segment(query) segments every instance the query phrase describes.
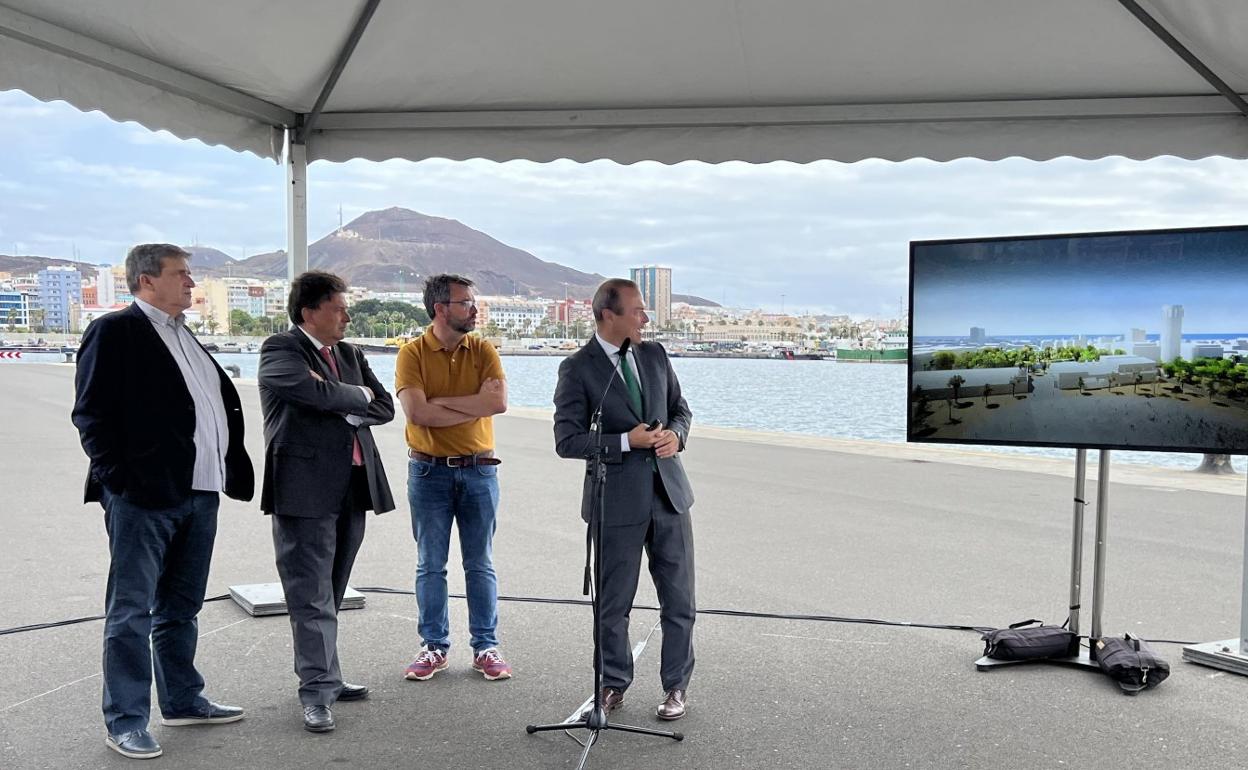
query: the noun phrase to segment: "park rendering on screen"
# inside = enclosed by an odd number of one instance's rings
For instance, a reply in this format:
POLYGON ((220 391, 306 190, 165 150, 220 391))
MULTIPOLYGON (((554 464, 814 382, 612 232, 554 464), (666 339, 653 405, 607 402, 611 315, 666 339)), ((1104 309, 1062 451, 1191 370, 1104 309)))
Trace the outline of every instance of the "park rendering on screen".
POLYGON ((1248 226, 1225 227, 911 242, 910 249, 910 335, 907 433, 909 441, 924 442, 1248 454, 1248 246, 1248 226))

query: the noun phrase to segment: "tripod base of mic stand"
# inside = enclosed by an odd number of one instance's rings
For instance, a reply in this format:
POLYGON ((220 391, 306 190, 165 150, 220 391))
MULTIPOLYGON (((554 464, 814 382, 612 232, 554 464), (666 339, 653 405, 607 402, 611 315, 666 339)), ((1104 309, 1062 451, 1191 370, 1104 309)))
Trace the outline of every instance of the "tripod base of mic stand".
POLYGON ((586 741, 577 768, 584 768, 590 750, 601 732, 609 730, 670 738, 676 741, 683 741, 684 733, 610 723, 603 708, 599 706, 589 711, 583 721, 557 724, 535 725, 526 725, 526 733, 531 734, 539 732, 562 730, 584 729, 589 731, 589 736, 586 741))
POLYGON ((601 717, 601 723, 593 724, 593 714, 588 721, 556 724, 538 725, 526 725, 526 732, 530 734, 547 731, 578 729, 587 729, 592 731, 611 730, 671 738, 677 741, 683 741, 684 737, 683 733, 628 725, 611 723, 606 720, 605 716, 601 717))

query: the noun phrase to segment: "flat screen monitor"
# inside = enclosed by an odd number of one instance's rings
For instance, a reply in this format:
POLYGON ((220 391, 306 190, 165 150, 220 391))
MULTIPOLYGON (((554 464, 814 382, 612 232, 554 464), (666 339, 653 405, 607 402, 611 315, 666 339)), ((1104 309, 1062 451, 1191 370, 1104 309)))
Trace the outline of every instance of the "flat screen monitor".
POLYGON ((1248 226, 923 241, 910 243, 910 296, 907 436, 917 442, 1248 454, 1248 226))

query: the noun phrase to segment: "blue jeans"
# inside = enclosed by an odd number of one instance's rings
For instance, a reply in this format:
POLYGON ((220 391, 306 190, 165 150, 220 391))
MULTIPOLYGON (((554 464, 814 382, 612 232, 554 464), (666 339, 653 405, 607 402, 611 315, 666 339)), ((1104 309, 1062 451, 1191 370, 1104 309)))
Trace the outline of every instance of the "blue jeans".
POLYGON ((450 647, 448 607, 447 568, 452 522, 457 526, 463 561, 472 649, 479 651, 497 646, 497 580, 492 561, 492 540, 496 527, 496 511, 499 499, 497 466, 488 465, 454 468, 413 459, 409 463, 408 490, 413 532, 417 543, 418 561, 415 589, 419 611, 419 631, 423 644, 446 650, 450 647))
POLYGON ((176 507, 161 509, 144 509, 104 490, 103 501, 111 558, 106 591, 106 612, 103 647, 103 712, 108 732, 113 735, 147 728, 150 715, 150 694, 154 668, 158 699, 163 715, 195 713, 207 707, 208 701, 202 694, 204 680, 194 666, 198 635, 197 615, 203 604, 216 530, 219 497, 216 493, 194 492, 176 507))

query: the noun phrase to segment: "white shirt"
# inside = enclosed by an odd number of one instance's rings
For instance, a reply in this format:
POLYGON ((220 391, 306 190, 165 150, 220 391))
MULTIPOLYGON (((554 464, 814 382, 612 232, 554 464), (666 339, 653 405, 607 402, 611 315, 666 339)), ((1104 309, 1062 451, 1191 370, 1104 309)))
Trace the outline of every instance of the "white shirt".
POLYGON ((135 302, 145 314, 177 364, 193 401, 195 414, 195 427, 193 439, 196 452, 192 478, 192 490, 208 492, 221 492, 224 486, 225 474, 225 454, 229 444, 228 422, 221 392, 220 374, 210 355, 203 349, 184 324, 184 315, 171 316, 164 311, 136 297, 135 302))
MULTIPOLYGON (((611 344, 599 334, 595 332, 595 338, 607 354, 609 361, 615 366, 619 366, 619 346, 611 344)), ((626 354, 628 362, 640 388, 641 384, 639 368, 631 344, 626 354)), ((627 432, 621 435, 621 452, 627 452, 631 450, 627 432)), ((620 376, 622 381, 622 373, 620 376)))
MULTIPOLYGON (((335 357, 335 369, 337 366, 337 358, 332 346, 328 346, 324 344, 312 335, 302 326, 297 327, 309 339, 317 350, 319 355, 322 348, 330 347, 330 355, 335 357)), ((360 385, 356 385, 361 391, 366 399, 365 403, 370 403, 375 398, 370 388, 360 385)), ((344 415, 344 419, 350 424, 357 427, 363 422, 363 418, 357 415, 351 415, 344 415)))

